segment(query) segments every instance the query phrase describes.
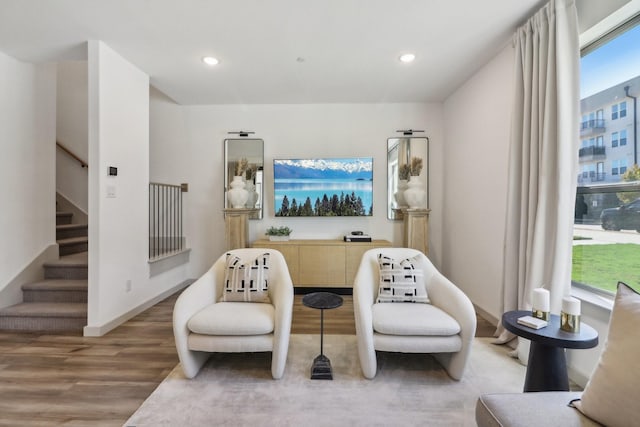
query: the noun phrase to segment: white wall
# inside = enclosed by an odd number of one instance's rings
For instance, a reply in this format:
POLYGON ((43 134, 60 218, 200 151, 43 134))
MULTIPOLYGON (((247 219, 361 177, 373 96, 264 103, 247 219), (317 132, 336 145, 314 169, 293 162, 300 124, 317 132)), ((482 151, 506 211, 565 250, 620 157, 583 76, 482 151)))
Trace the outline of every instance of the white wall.
MULTIPOLYGON (((264 139, 265 155, 265 194, 264 220, 250 221, 250 240, 263 238, 264 230, 273 225, 289 225, 294 231, 294 238, 338 238, 352 230, 361 230, 370 234, 375 238, 387 239, 399 245, 402 241, 401 222, 388 220, 386 214, 386 139, 397 135, 396 130, 410 128, 424 129, 431 140, 430 188, 431 192, 431 234, 430 241, 433 259, 437 262, 440 257, 440 226, 442 215, 442 149, 441 106, 437 104, 318 104, 314 105, 257 105, 183 106, 184 123, 177 109, 168 105, 164 110, 173 109, 175 137, 153 141, 153 167, 174 168, 173 177, 190 185, 188 196, 189 213, 186 218, 187 238, 192 249, 190 277, 198 277, 225 251, 223 205, 223 140, 229 137, 228 131, 246 130, 255 131, 255 137, 264 139), (275 218, 273 203, 273 158, 306 157, 328 157, 372 156, 374 160, 374 216, 365 218, 275 218), (157 150, 162 150, 164 154, 156 156, 157 150), (184 139, 177 140, 184 131, 184 139), (179 149, 170 145, 179 143, 179 149)), ((151 134, 161 134, 155 129, 164 127, 167 123, 157 123, 154 117, 151 123, 151 134)))
POLYGON ((509 141, 513 84, 513 50, 510 45, 504 49, 444 102, 445 165, 444 180, 446 190, 444 197, 443 250, 443 271, 453 282, 462 288, 476 305, 496 319, 502 315, 503 244, 505 228, 509 141))
MULTIPOLYGON (((86 61, 67 61, 58 63, 57 82, 57 107, 56 128, 57 140, 79 157, 86 163, 88 162, 88 73, 86 61)), ((88 169, 82 168, 79 162, 58 148, 56 152, 56 189, 83 212, 88 213, 88 169)))
POLYGON ((99 335, 117 324, 117 320, 177 284, 165 275, 157 276, 151 281, 148 261, 149 109, 149 77, 101 42, 92 40, 89 44, 89 215, 89 316, 85 335, 99 335), (114 177, 107 176, 108 165, 118 167, 118 175, 114 177), (107 197, 110 191, 115 192, 115 197, 107 197))
POLYGON ((3 292, 8 283, 39 255, 55 242, 55 120, 56 74, 55 65, 49 64, 36 65, 24 63, 0 52, 0 140, 2 152, 0 159, 0 180, 6 187, 2 199, 2 213, 0 217, 0 286, 2 306, 17 302, 14 298, 22 298, 19 289, 10 296, 3 292))

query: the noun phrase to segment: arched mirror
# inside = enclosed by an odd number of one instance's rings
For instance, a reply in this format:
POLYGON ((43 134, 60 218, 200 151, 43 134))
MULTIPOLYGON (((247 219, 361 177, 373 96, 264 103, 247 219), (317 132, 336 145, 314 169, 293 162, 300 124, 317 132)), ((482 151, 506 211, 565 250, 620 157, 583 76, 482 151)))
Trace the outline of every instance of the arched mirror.
POLYGON ((262 219, 263 213, 264 153, 263 139, 244 139, 224 139, 225 168, 224 175, 225 196, 224 203, 225 208, 254 208, 258 210, 250 215, 249 219, 262 219), (241 188, 246 190, 246 198, 235 199, 229 195, 229 191, 235 188, 241 188))
POLYGON ((429 184, 428 180, 429 172, 429 139, 425 137, 402 137, 400 138, 388 138, 387 143, 387 180, 388 184, 387 195, 387 210, 389 219, 402 219, 402 208, 407 209, 409 205, 405 197, 405 192, 409 187, 409 181, 413 181, 412 187, 421 188, 424 192, 424 197, 413 203, 411 207, 416 208, 429 208, 429 184))

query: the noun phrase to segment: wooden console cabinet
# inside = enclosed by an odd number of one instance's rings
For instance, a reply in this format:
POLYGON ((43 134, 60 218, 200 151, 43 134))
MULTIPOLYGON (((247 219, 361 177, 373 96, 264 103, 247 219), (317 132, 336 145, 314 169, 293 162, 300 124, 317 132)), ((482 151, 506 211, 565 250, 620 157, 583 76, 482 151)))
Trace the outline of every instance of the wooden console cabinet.
POLYGON ((367 250, 379 247, 390 247, 391 243, 386 240, 374 240, 370 242, 345 242, 341 240, 304 240, 274 241, 264 239, 253 242, 252 246, 258 248, 272 248, 281 252, 286 260, 294 286, 301 287, 352 287, 363 253, 367 250))

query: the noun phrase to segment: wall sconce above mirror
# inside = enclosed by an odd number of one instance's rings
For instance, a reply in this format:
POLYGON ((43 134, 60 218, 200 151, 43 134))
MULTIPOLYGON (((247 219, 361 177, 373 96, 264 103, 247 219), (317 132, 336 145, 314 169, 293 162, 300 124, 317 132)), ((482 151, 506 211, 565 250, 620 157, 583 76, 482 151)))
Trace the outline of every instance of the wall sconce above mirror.
POLYGON ((244 139, 224 139, 224 148, 225 167, 224 174, 224 205, 226 209, 233 208, 245 208, 258 209, 248 217, 250 219, 262 219, 263 215, 264 151, 264 144, 262 139, 244 139))
POLYGON ((394 220, 403 218, 402 209, 411 208, 427 209, 429 205, 429 139, 425 137, 415 137, 408 136, 397 138, 388 138, 387 143, 387 198, 388 202, 387 207, 388 218, 394 220))

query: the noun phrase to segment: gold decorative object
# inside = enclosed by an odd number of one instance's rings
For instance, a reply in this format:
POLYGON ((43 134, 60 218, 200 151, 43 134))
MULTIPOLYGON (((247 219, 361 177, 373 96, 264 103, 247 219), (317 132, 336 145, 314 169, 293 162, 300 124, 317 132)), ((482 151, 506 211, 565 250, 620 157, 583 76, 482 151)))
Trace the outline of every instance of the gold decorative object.
POLYGON ((543 319, 541 320, 549 321, 550 317, 550 312, 548 311, 544 311, 536 309, 533 309, 532 312, 532 316, 536 318, 543 319))
POLYGON ((564 312, 561 312, 561 329, 567 332, 576 333, 580 333, 580 315, 568 314, 564 312))

